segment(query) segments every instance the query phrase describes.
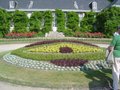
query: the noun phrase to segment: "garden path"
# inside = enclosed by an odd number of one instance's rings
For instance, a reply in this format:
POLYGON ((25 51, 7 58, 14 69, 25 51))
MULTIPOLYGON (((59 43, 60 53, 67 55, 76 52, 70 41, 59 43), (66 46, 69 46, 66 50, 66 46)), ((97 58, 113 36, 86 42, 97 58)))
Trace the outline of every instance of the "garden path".
MULTIPOLYGON (((26 43, 22 44, 6 44, 0 45, 0 52, 12 50, 22 47, 29 44, 30 43, 26 43)), ((108 47, 108 44, 95 44, 95 45, 106 48, 108 47)))
POLYGON ((30 43, 26 43, 22 44, 4 44, 0 45, 0 52, 12 50, 22 47, 24 47, 24 46, 29 44, 30 43))

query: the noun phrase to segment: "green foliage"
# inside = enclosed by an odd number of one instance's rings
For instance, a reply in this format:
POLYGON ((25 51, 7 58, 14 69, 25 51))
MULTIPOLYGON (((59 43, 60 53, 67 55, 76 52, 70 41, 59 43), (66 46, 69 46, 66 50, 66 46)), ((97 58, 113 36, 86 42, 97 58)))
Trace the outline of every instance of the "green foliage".
POLYGON ((95 21, 96 20, 95 17, 96 14, 93 12, 86 12, 85 15, 80 24, 81 24, 81 31, 84 32, 93 32, 94 31, 94 27, 95 21))
POLYGON ((41 32, 39 32, 35 35, 39 37, 44 37, 44 33, 40 31, 41 32))
POLYGON ((66 28, 68 29, 64 29, 64 31, 63 31, 65 36, 73 36, 74 32, 73 33, 72 29, 66 28))
POLYGON ((57 29, 58 32, 63 32, 64 34, 65 26, 65 15, 63 11, 58 9, 57 8, 55 12, 56 16, 57 29))
POLYGON ((66 21, 67 28, 72 29, 72 33, 73 32, 79 31, 79 17, 77 13, 73 12, 68 12, 67 15, 67 23, 66 21))
POLYGON ((6 33, 7 34, 9 32, 10 26, 10 16, 9 15, 5 10, 1 9, 0 10, 0 37, 4 37, 6 33))
POLYGON ((115 31, 116 31, 116 28, 119 24, 120 26, 120 7, 112 7, 107 9, 106 9, 100 13, 98 14, 96 20, 97 18, 96 26, 97 24, 97 31, 102 32, 106 35, 108 36, 106 37, 108 37, 112 36, 115 31))
POLYGON ((44 34, 47 33, 52 30, 52 19, 53 21, 52 12, 50 11, 45 11, 43 17, 44 15, 44 29, 43 27, 42 31, 44 34))
POLYGON ((39 33, 37 32, 40 32, 40 28, 42 27, 42 12, 36 11, 34 12, 33 12, 29 20, 30 27, 29 27, 31 32, 32 31, 39 33))
POLYGON ((13 17, 14 25, 14 31, 16 32, 20 32, 18 33, 23 32, 27 32, 28 20, 27 14, 25 12, 16 10, 14 13, 13 17))
POLYGON ((26 51, 31 48, 32 48, 34 47, 30 47, 28 48, 22 48, 12 51, 12 54, 17 55, 21 57, 30 59, 37 60, 42 61, 40 60, 47 61, 53 60, 64 59, 76 59, 91 60, 100 60, 104 59, 105 52, 102 51, 89 53, 83 53, 85 54, 81 53, 76 53, 68 54, 54 53, 45 53, 47 54, 43 53, 38 53, 30 52, 26 51))

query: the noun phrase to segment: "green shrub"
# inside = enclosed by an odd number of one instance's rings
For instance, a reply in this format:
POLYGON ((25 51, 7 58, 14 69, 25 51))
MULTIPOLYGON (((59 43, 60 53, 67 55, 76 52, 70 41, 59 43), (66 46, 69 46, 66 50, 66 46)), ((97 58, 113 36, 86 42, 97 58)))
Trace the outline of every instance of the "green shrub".
POLYGON ((79 23, 79 17, 77 13, 73 12, 68 12, 67 15, 67 23, 66 21, 67 28, 72 29, 72 32, 75 32, 79 30, 79 25, 78 27, 79 23))
POLYGON ((81 26, 81 27, 80 31, 83 32, 94 32, 95 30, 94 29, 94 25, 96 20, 95 15, 96 17, 96 13, 94 12, 86 12, 85 15, 80 24, 81 26))
POLYGON ((6 33, 7 34, 9 32, 10 26, 10 18, 8 17, 10 17, 9 14, 10 13, 7 13, 4 9, 0 9, 0 37, 4 37, 6 33))
POLYGON ((48 31, 52 31, 52 19, 53 21, 52 12, 50 11, 45 11, 43 15, 44 19, 44 25, 42 31, 44 34, 50 32, 48 31))
POLYGON ((67 28, 69 29, 64 29, 64 35, 67 36, 73 36, 74 32, 73 33, 72 29, 67 28))
POLYGON ((38 32, 37 35, 39 37, 44 37, 45 36, 43 32, 38 32))
POLYGON ((28 18, 26 13, 25 12, 16 10, 14 13, 13 17, 14 25, 14 31, 19 33, 23 32, 27 32, 28 30, 27 31, 28 22, 28 18))
POLYGON ((56 14, 56 18, 57 30, 59 32, 63 32, 64 34, 65 26, 65 15, 63 11, 58 9, 56 9, 55 14, 56 14))
POLYGON ((107 37, 113 36, 113 34, 116 30, 116 28, 119 24, 120 26, 120 7, 110 7, 112 8, 108 8, 99 13, 96 17, 97 20, 96 21, 97 31, 100 32, 104 33, 107 37))
POLYGON ((31 32, 32 31, 39 33, 37 32, 40 32, 41 27, 42 29, 42 12, 36 11, 34 12, 33 12, 29 20, 30 27, 29 27, 31 32))

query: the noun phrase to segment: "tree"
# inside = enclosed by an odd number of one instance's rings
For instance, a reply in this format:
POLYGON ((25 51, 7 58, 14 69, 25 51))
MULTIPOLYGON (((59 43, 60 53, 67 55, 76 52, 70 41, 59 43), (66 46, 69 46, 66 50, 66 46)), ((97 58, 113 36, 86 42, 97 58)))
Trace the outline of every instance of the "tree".
POLYGON ((47 32, 52 31, 52 19, 53 21, 52 12, 50 11, 45 11, 43 16, 44 18, 44 28, 42 30, 44 31, 41 31, 45 34, 46 32, 49 33, 47 32))
POLYGON ((98 31, 103 33, 108 37, 112 36, 115 31, 116 31, 116 28, 119 24, 120 26, 120 7, 110 7, 112 8, 108 8, 102 11, 102 12, 98 14, 96 18, 97 20, 96 21, 97 31, 98 31))
POLYGON ((66 21, 67 28, 72 29, 73 32, 79 31, 79 17, 77 13, 73 12, 68 12, 67 15, 67 23, 66 21))
POLYGON ((42 28, 42 12, 36 11, 34 12, 33 12, 29 20, 30 27, 29 27, 31 32, 32 31, 39 33, 37 32, 40 32, 40 28, 42 28))
POLYGON ((28 18, 26 13, 25 12, 16 10, 14 13, 13 17, 14 25, 14 32, 19 32, 19 33, 23 32, 27 32, 28 30, 27 31, 28 23, 28 18))
POLYGON ((84 32, 94 32, 94 27, 96 18, 94 17, 96 16, 95 12, 86 12, 85 15, 80 24, 81 26, 81 31, 84 32))
POLYGON ((0 9, 0 37, 4 37, 6 33, 7 34, 9 32, 10 26, 10 17, 8 13, 3 9, 0 9))
POLYGON ((56 16, 57 29, 58 32, 64 32, 65 28, 65 15, 63 11, 58 9, 57 8, 55 12, 56 16))

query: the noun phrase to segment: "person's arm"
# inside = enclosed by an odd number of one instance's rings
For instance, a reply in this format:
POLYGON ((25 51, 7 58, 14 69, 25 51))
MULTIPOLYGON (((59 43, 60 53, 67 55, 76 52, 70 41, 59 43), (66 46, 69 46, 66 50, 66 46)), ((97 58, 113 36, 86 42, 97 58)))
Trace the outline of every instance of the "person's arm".
POLYGON ((108 49, 109 53, 110 52, 114 49, 114 46, 109 46, 108 49))
POLYGON ((109 47, 108 48, 109 52, 113 50, 116 44, 117 40, 117 36, 114 36, 111 42, 109 47))

